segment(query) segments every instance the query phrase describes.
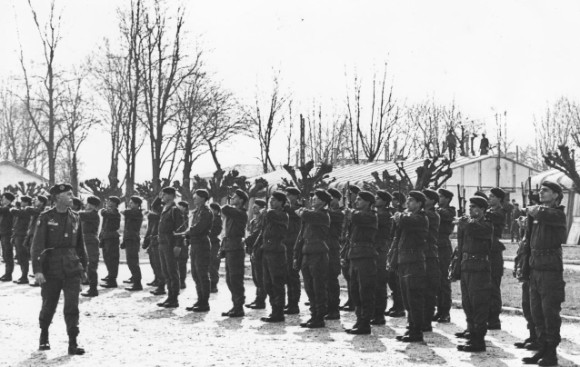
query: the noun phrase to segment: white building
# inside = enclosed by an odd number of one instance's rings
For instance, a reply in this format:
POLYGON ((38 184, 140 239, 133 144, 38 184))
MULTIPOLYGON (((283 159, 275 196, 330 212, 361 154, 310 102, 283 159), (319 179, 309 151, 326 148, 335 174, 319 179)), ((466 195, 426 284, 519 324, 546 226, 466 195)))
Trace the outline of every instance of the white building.
POLYGON ((15 163, 8 161, 1 161, 0 164, 0 192, 6 187, 10 185, 16 186, 20 181, 25 183, 33 182, 40 184, 47 184, 49 180, 15 163))

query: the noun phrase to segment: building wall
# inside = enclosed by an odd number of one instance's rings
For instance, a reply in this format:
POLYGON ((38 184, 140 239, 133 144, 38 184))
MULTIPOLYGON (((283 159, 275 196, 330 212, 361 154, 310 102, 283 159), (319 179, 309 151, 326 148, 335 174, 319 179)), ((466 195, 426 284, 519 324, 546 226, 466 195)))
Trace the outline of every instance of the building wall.
POLYGON ((15 185, 21 181, 25 183, 31 182, 35 182, 39 184, 43 183, 43 181, 37 177, 26 172, 14 166, 7 164, 2 164, 0 167, 0 190, 9 185, 15 185))

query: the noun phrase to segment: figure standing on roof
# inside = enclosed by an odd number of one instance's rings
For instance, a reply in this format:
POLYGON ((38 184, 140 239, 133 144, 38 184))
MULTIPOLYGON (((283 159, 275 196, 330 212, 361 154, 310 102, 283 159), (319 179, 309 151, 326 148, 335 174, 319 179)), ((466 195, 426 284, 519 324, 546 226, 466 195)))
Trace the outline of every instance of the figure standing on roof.
POLYGON ((457 140, 453 129, 449 129, 448 133, 446 137, 446 141, 447 147, 449 151, 449 160, 454 161, 456 157, 456 154, 457 140))
POLYGON ((482 137, 480 142, 480 146, 479 151, 480 149, 480 155, 487 155, 490 147, 489 144, 489 140, 487 139, 485 134, 482 134, 482 137))

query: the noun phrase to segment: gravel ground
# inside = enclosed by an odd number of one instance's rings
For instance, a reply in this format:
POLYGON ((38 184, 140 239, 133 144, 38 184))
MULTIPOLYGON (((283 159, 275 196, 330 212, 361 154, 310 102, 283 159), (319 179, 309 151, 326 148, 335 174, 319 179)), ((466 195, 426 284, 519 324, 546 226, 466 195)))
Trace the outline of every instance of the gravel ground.
MULTIPOLYGON (((122 289, 100 290, 101 295, 93 299, 82 299, 79 343, 88 350, 86 356, 67 356, 67 340, 62 313, 62 297, 51 330, 51 351, 37 352, 39 330, 37 319, 41 301, 39 288, 0 283, 0 366, 113 366, 124 365, 147 366, 321 366, 383 365, 411 366, 426 365, 479 366, 518 366, 522 357, 529 356, 530 352, 515 349, 512 344, 527 336, 523 317, 503 314, 503 330, 489 332, 487 338, 488 351, 484 353, 462 353, 456 351, 457 339, 452 335, 465 327, 463 312, 457 309, 452 309, 452 323, 443 325, 434 323, 434 332, 425 334, 425 344, 406 344, 395 341, 394 336, 405 332, 406 319, 389 319, 386 326, 374 327, 371 336, 352 336, 344 333, 343 327, 354 324, 354 313, 342 313, 342 320, 328 322, 325 329, 307 330, 299 327, 299 322, 308 318, 307 308, 303 305, 301 315, 287 317, 285 324, 266 325, 258 319, 268 314, 268 310, 248 311, 245 318, 227 319, 220 315, 231 307, 230 295, 222 278, 219 285, 219 292, 210 298, 211 312, 203 314, 190 313, 184 309, 196 300, 192 278, 187 279, 188 288, 180 296, 180 308, 171 310, 161 309, 154 304, 162 298, 150 295, 148 291, 131 293, 122 289)), ((561 366, 580 366, 580 326, 576 323, 564 323, 562 329, 563 341, 559 349, 561 366)), ((250 280, 246 280, 246 292, 252 300, 255 290, 250 280)), ((129 275, 126 265, 121 265, 119 280, 126 279, 129 275)), ((142 266, 146 282, 152 278, 150 266, 142 266)))

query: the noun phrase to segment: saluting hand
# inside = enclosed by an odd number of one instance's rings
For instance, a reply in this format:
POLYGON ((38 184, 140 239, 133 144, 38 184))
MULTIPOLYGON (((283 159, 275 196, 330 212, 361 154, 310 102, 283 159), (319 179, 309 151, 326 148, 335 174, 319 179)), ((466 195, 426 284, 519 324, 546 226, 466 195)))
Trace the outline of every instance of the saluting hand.
POLYGON ((87 273, 84 271, 82 271, 81 274, 81 279, 83 283, 88 281, 87 273))

